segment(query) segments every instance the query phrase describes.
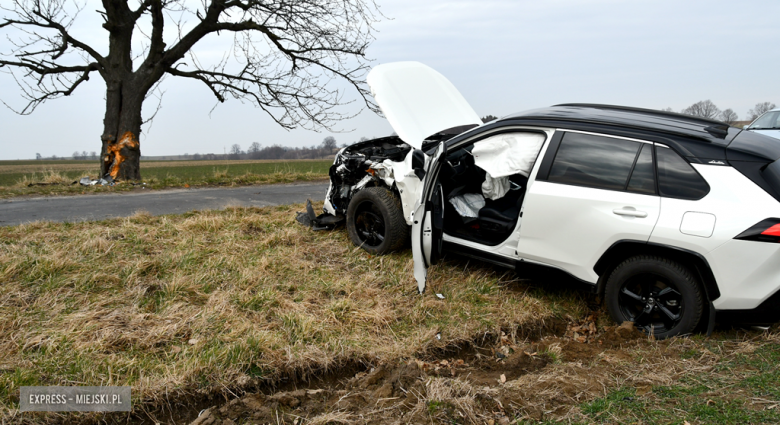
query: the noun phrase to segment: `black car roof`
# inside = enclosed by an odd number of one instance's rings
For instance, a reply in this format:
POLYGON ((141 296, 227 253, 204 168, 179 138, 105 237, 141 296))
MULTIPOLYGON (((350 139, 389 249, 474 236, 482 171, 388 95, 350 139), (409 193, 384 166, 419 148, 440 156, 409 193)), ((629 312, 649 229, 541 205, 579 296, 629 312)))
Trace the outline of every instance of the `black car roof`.
POLYGON ((612 134, 643 138, 670 144, 690 160, 696 162, 704 162, 727 159, 755 161, 775 160, 780 158, 780 141, 775 139, 744 131, 720 121, 663 111, 612 105, 588 104, 561 104, 550 107, 530 110, 500 118, 495 124, 505 125, 511 122, 535 125, 560 126, 579 130, 606 131, 612 134))
POLYGON ((613 105, 587 104, 559 104, 551 107, 531 110, 522 112, 505 117, 502 119, 532 118, 556 120, 575 121, 615 125, 633 128, 645 129, 700 138, 722 145, 728 144, 725 140, 729 128, 728 124, 718 121, 670 112, 613 105))

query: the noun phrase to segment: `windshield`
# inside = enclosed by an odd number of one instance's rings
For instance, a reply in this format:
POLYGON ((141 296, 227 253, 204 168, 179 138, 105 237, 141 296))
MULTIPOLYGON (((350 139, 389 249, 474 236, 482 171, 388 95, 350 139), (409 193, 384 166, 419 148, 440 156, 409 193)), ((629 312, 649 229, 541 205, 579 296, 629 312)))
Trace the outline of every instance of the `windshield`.
POLYGON ((780 129, 780 111, 771 111, 766 113, 760 117, 753 123, 749 127, 749 129, 780 129))

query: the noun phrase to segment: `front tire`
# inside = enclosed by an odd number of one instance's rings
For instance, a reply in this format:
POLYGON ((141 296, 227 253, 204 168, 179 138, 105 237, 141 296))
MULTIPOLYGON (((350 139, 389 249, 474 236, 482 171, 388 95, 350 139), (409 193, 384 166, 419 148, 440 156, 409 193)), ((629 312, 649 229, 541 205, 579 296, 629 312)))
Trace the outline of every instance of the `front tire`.
POLYGON ((626 260, 615 268, 609 276, 605 289, 605 299, 610 316, 618 323, 626 321, 634 322, 639 329, 660 339, 693 332, 701 318, 704 306, 703 297, 698 282, 686 267, 664 258, 649 256, 636 256, 626 260))
POLYGON ((409 237, 409 227, 404 219, 400 201, 391 191, 383 187, 369 187, 359 191, 353 196, 347 209, 347 228, 349 236, 353 243, 371 254, 382 255, 401 248, 409 237))

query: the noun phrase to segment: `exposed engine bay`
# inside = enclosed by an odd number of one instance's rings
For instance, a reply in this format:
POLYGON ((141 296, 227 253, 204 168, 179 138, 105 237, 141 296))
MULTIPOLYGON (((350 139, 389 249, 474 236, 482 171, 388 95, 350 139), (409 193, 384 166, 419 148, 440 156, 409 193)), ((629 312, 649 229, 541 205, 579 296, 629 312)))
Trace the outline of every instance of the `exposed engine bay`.
POLYGON ((358 143, 343 149, 337 155, 329 173, 331 183, 325 201, 325 213, 337 216, 344 216, 354 193, 366 187, 384 185, 398 194, 401 199, 407 224, 411 223, 411 211, 421 180, 426 156, 420 151, 416 151, 397 136, 392 136, 358 143))

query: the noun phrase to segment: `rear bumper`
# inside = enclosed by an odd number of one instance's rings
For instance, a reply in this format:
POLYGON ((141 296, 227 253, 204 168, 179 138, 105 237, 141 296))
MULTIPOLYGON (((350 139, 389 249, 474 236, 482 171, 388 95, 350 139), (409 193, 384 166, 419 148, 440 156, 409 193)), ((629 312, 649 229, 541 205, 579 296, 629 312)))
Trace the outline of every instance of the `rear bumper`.
POLYGON ((721 310, 716 312, 716 321, 720 323, 735 323, 753 325, 769 325, 780 322, 780 290, 772 295, 756 307, 752 309, 738 310, 721 310))

